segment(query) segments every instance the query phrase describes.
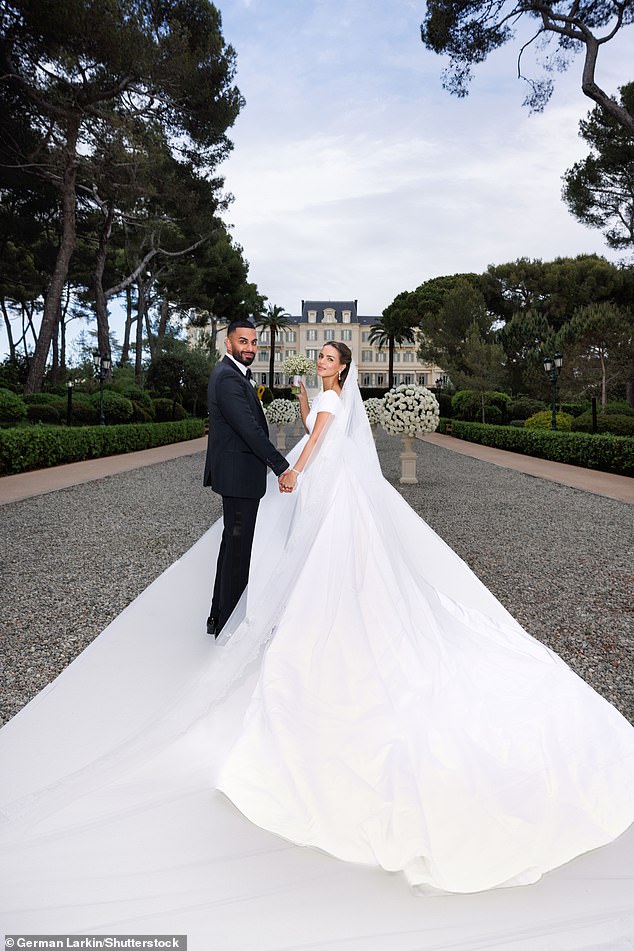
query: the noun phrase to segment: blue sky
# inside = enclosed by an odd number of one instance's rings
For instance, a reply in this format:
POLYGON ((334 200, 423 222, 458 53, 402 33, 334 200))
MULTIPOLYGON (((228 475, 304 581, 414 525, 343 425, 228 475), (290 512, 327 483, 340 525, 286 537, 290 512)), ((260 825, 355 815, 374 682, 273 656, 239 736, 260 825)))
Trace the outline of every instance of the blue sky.
MULTIPOLYGON (((593 106, 580 92, 581 58, 556 80, 555 95, 543 114, 531 116, 522 105, 526 85, 516 79, 517 45, 504 48, 477 69, 469 97, 455 99, 441 88, 442 59, 427 51, 420 42, 419 25, 425 11, 421 0, 226 0, 219 2, 225 37, 238 52, 238 84, 247 102, 232 131, 235 150, 222 169, 235 200, 226 216, 249 261, 251 277, 271 302, 297 314, 302 298, 358 298, 362 314, 379 314, 397 294, 435 276, 473 270, 525 256, 547 258, 588 252, 608 253, 600 233, 583 227, 572 218, 560 198, 562 173, 588 150, 578 135, 578 122, 593 106)), ((634 31, 604 49, 596 76, 610 93, 634 77, 630 65, 634 31)))

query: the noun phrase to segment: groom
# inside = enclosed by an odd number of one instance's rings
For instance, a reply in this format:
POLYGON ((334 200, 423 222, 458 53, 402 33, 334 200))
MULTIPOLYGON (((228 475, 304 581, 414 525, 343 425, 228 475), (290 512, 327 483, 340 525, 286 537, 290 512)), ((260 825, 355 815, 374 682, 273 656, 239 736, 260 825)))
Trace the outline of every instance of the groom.
POLYGON ((251 381, 250 365, 256 357, 257 335, 253 324, 248 321, 233 321, 228 328, 226 342, 227 353, 211 372, 208 388, 209 435, 203 482, 222 496, 224 525, 217 565, 210 615, 207 621, 207 633, 217 638, 247 586, 252 545, 259 502, 266 492, 267 465, 280 477, 290 465, 268 439, 268 428, 262 407, 251 381))

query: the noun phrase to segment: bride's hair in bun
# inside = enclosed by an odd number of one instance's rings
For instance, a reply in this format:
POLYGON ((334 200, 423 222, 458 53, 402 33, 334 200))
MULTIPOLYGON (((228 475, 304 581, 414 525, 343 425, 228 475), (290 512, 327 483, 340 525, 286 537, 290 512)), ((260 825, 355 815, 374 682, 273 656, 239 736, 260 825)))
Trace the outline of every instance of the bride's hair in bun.
POLYGON ((337 341, 326 341, 323 346, 330 346, 337 350, 340 360, 344 364, 344 368, 340 371, 339 382, 342 386, 347 377, 352 359, 352 353, 349 347, 345 343, 337 341))

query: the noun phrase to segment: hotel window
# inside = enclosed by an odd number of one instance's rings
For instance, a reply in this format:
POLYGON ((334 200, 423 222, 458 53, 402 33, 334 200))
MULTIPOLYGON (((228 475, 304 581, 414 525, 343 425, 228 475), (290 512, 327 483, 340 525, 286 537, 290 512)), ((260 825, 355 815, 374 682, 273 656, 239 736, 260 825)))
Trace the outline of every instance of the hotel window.
POLYGON ((286 352, 286 358, 294 356, 296 356, 296 349, 292 348, 294 349, 287 349, 286 352))
POLYGON ((261 384, 266 385, 267 379, 267 375, 265 372, 261 372, 263 373, 260 373, 260 382, 261 384))
POLYGON ((342 329, 340 333, 340 339, 343 341, 352 341, 352 333, 351 329, 342 329))
POLYGON ((399 352, 395 351, 394 354, 394 362, 400 362, 401 356, 401 355, 399 352))
POLYGON ((296 341, 296 332, 293 330, 287 330, 285 336, 286 342, 289 343, 295 343, 296 341))
POLYGON ((317 339, 317 329, 313 328, 309 328, 307 331, 307 340, 314 341, 318 340, 317 339))
POLYGON ((376 379, 376 385, 378 386, 382 386, 386 383, 385 382, 384 374, 377 374, 376 379))
POLYGON ((335 308, 325 308, 324 311, 323 322, 328 323, 332 323, 336 322, 335 308))
POLYGON ((317 314, 316 310, 309 310, 308 313, 308 322, 311 323, 315 323, 316 321, 317 314))
POLYGON ((259 342, 262 344, 267 344, 270 342, 270 338, 269 331, 261 331, 259 334, 259 342))
POLYGON ((361 362, 372 362, 373 355, 372 350, 361 350, 361 362))
POLYGON ((362 379, 363 381, 362 385, 366 386, 370 386, 371 384, 371 375, 366 373, 367 374, 364 374, 362 379))
POLYGON ((407 362, 411 363, 415 362, 415 353, 412 351, 405 351, 403 354, 403 362, 407 362))
POLYGON ((423 374, 418 374, 417 380, 419 385, 426 386, 427 386, 428 379, 428 375, 425 373, 421 373, 423 374))
POLYGON ((333 330, 325 330, 324 333, 324 340, 327 341, 331 341, 335 339, 335 331, 333 330))
POLYGON ((274 356, 274 360, 277 364, 277 362, 282 362, 283 356, 282 352, 280 350, 276 350, 274 356))
POLYGON ((258 350, 258 360, 261 361, 267 361, 269 357, 268 351, 264 350, 260 350, 259 352, 258 350))
POLYGON ((316 349, 307 349, 306 354, 308 358, 316 362, 318 354, 318 350, 316 349))
POLYGON ((345 311, 342 311, 342 321, 345 323, 350 323, 351 317, 351 311, 347 310, 343 310, 345 311))
POLYGON ((403 374, 402 378, 402 382, 405 384, 409 384, 413 383, 412 375, 410 374, 403 374))
POLYGON ((384 351, 378 351, 375 356, 376 361, 379 362, 387 362, 387 353, 384 351))
POLYGON ((369 339, 370 332, 368 331, 363 331, 362 330, 361 337, 362 342, 367 343, 369 339))

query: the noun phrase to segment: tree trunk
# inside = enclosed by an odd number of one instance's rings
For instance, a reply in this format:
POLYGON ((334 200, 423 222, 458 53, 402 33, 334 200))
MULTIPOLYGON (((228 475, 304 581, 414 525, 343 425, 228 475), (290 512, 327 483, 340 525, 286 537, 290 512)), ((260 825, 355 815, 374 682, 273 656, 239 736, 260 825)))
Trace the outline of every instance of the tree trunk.
POLYGON ((161 298, 159 323, 157 330, 155 349, 155 354, 160 354, 162 350, 164 340, 169 317, 169 303, 166 297, 161 298))
POLYGON ((149 314, 149 309, 146 302, 144 309, 145 326, 147 335, 148 345, 150 352, 150 362, 153 363, 156 353, 156 347, 152 335, 149 314))
POLYGON ((135 365, 135 382, 138 386, 142 386, 142 341, 144 320, 146 304, 145 287, 142 280, 138 277, 137 282, 137 317, 136 340, 135 365))
POLYGON ((58 317, 56 326, 52 335, 51 343, 52 345, 52 356, 50 378, 51 384, 55 385, 57 383, 59 374, 59 328, 61 320, 61 308, 58 313, 58 317))
POLYGON ((42 321, 25 388, 25 393, 35 393, 41 389, 53 333, 58 319, 61 299, 68 272, 70 261, 75 248, 76 236, 76 193, 77 161, 76 148, 80 121, 74 117, 68 124, 65 149, 65 162, 62 191, 62 234, 57 256, 44 306, 42 321))
POLYGON ((61 369, 66 369, 66 323, 64 319, 61 319, 59 327, 60 333, 59 356, 61 369))
POLYGON ((128 363, 129 359, 129 355, 131 328, 134 318, 132 308, 132 296, 131 289, 129 286, 125 288, 126 300, 126 317, 124 334, 124 338, 121 356, 121 364, 124 365, 128 363))
MULTIPOLYGON (((109 331, 109 324, 107 302, 103 286, 103 277, 114 215, 114 206, 111 202, 107 206, 96 255, 95 268, 93 275, 93 288, 95 296, 95 303, 97 323, 97 343, 99 351, 102 357, 106 357, 111 361, 111 351, 109 331)), ((112 375, 112 368, 106 373, 110 379, 112 375)))
POLYGON ((13 362, 16 357, 16 348, 14 343, 10 321, 4 298, 1 298, 0 303, 6 328, 9 351, 9 360, 13 362))

